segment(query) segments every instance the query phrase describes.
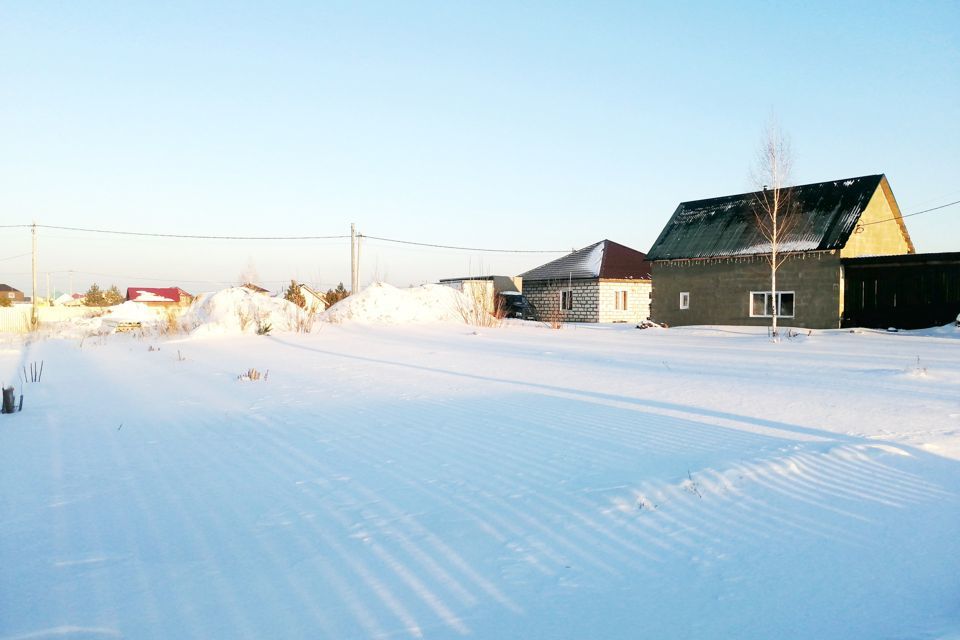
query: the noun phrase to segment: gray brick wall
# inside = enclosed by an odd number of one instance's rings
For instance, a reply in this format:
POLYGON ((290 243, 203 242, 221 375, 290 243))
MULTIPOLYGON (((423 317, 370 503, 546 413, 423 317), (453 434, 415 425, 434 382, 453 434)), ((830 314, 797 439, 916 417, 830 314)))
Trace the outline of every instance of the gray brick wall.
POLYGON ((541 319, 546 320, 558 313, 560 322, 597 322, 599 318, 598 312, 599 302, 599 288, 597 280, 573 280, 572 283, 548 281, 532 282, 523 282, 523 293, 537 309, 541 319), (560 292, 569 288, 573 291, 573 308, 569 310, 560 310, 560 292))
POLYGON ((649 317, 651 285, 649 281, 627 280, 593 280, 523 282, 523 293, 535 305, 542 319, 549 319, 551 313, 559 315, 560 322, 638 322, 649 317), (569 289, 573 290, 573 308, 569 310, 560 310, 560 301, 561 291, 569 289), (628 291, 628 310, 616 310, 615 291, 628 291))
MULTIPOLYGON (((770 318, 751 318, 749 309, 750 291, 770 291, 770 265, 761 257, 664 262, 656 262, 652 264, 653 295, 651 312, 653 320, 673 326, 708 324, 764 326, 770 324, 770 318), (689 309, 683 310, 679 308, 681 291, 690 293, 689 309)), ((839 254, 830 252, 812 252, 791 257, 778 270, 778 291, 795 291, 795 318, 782 318, 778 323, 784 326, 810 328, 838 328, 840 319, 842 287, 839 254)))

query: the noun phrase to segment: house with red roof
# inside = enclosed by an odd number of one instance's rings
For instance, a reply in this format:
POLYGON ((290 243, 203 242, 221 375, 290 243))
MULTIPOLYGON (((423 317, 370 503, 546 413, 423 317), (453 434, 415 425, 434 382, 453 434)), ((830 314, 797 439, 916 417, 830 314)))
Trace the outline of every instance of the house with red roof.
POLYGON ((126 300, 146 304, 150 306, 187 306, 191 304, 193 300, 193 296, 179 287, 154 288, 152 287, 127 287, 126 300))
POLYGON ((651 286, 650 266, 644 253, 609 240, 603 240, 521 274, 523 293, 536 309, 539 319, 549 322, 640 322, 649 318, 651 286))

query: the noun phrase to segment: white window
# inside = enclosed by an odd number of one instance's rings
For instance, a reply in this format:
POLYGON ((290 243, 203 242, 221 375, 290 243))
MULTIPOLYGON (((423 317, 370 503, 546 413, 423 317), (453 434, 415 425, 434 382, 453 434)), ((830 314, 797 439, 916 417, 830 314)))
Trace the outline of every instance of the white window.
POLYGON ((680 292, 680 309, 689 309, 690 296, 689 292, 680 292))
POLYGON ((795 297, 794 292, 777 292, 776 297, 770 292, 757 292, 755 291, 750 293, 750 317, 773 317, 775 308, 778 317, 785 317, 790 318, 794 317, 795 297), (776 299, 776 308, 773 306, 776 299))
POLYGON ((628 293, 626 290, 614 291, 615 301, 615 310, 628 310, 628 293))
POLYGON ((569 289, 561 291, 561 310, 573 310, 573 291, 569 289))

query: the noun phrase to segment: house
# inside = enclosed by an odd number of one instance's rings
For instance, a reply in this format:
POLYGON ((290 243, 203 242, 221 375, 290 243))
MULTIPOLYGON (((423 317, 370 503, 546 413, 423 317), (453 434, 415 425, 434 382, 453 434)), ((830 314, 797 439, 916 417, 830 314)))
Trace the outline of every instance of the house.
POLYGON ((768 325, 774 303, 785 325, 809 328, 838 328, 844 313, 844 261, 869 256, 900 256, 916 252, 886 177, 882 174, 796 186, 790 190, 796 210, 793 227, 783 240, 780 251, 790 255, 777 272, 777 301, 771 292, 769 262, 770 244, 758 230, 755 213, 762 191, 680 203, 647 255, 652 264, 653 289, 652 318, 672 326, 698 324, 768 325))
POLYGON ((257 285, 253 283, 248 283, 241 284, 240 286, 253 292, 262 294, 266 295, 270 295, 270 291, 257 285))
POLYGON ((146 304, 149 306, 189 306, 193 300, 193 296, 178 287, 157 288, 145 287, 131 287, 127 289, 126 300, 146 304))
POLYGON ((83 306, 86 297, 82 294, 76 293, 64 293, 53 300, 53 306, 61 306, 72 307, 83 306))
POLYGON ((466 277, 439 279, 439 284, 457 289, 462 292, 470 299, 481 306, 487 313, 494 314, 498 313, 498 296, 503 293, 516 292, 522 292, 522 278, 518 277, 489 275, 485 276, 466 277))
POLYGON ((568 322, 639 322, 649 317, 651 284, 650 266, 644 253, 608 240, 603 240, 521 274, 524 295, 536 308, 541 319, 568 322))
POLYGON ((0 297, 10 301, 11 304, 21 302, 27 301, 23 292, 6 284, 0 284, 0 297))
POLYGON ((324 295, 318 292, 305 284, 299 284, 298 287, 305 300, 305 304, 304 308, 311 313, 315 313, 323 311, 327 309, 327 303, 324 295))

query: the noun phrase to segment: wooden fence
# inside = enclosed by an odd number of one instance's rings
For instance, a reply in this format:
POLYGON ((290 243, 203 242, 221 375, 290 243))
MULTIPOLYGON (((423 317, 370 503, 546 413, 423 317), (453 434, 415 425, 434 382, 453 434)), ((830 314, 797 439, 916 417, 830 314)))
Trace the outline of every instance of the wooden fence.
MULTIPOLYGON (((31 305, 27 304, 21 304, 6 308, 0 308, 0 333, 26 333, 30 331, 31 305)), ((41 325, 54 322, 92 315, 96 310, 86 307, 38 307, 38 320, 41 325)))

